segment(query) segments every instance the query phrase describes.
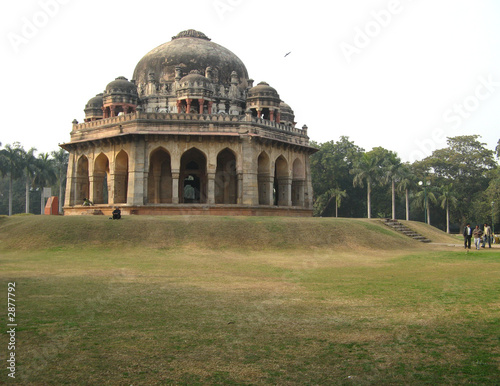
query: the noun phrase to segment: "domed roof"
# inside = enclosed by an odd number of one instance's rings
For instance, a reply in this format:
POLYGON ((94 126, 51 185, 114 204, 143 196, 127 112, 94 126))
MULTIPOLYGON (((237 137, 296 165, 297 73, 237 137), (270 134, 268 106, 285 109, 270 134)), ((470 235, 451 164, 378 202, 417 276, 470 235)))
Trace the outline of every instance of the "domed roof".
POLYGON ((183 77, 180 81, 181 87, 186 83, 195 84, 193 83, 203 84, 205 85, 210 83, 210 80, 204 76, 198 73, 200 72, 196 71, 197 70, 193 71, 189 74, 183 77))
POLYGON ((108 93, 133 93, 133 94, 137 93, 137 88, 135 84, 131 82, 130 83, 126 77, 120 76, 106 86, 105 92, 108 93))
POLYGON ((290 106, 286 103, 282 101, 281 100, 280 107, 281 112, 285 112, 293 114, 294 113, 290 106))
POLYGON ((137 84, 147 84, 149 73, 154 73, 157 80, 162 83, 174 81, 175 77, 175 68, 180 67, 184 74, 188 74, 193 70, 197 70, 203 73, 210 66, 213 70, 213 82, 218 83, 229 84, 231 81, 231 74, 234 70, 238 74, 239 80, 239 85, 242 89, 247 87, 248 73, 246 68, 242 61, 233 53, 227 49, 213 42, 204 34, 198 31, 192 30, 186 30, 173 37, 171 41, 163 44, 154 49, 147 54, 140 60, 135 69, 133 76, 137 84))
POLYGON ((99 93, 101 94, 98 94, 94 97, 90 99, 87 103, 85 107, 88 108, 96 107, 99 108, 103 106, 103 93, 99 93))
POLYGON ((248 96, 249 98, 256 97, 264 97, 279 98, 278 92, 266 82, 260 82, 258 85, 252 88, 248 91, 248 96))

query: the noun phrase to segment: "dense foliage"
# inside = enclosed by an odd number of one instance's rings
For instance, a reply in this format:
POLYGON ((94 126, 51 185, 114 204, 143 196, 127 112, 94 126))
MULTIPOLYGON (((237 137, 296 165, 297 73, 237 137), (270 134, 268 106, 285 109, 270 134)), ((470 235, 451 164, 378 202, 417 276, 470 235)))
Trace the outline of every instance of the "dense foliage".
POLYGON ((11 145, 7 144, 0 151, 0 214, 33 213, 38 214, 42 212, 42 196, 43 188, 51 187, 52 195, 60 197, 59 206, 61 212, 64 198, 64 188, 69 154, 62 149, 49 153, 41 153, 36 155, 36 148, 25 150, 21 144, 17 142, 11 145))
POLYGON ((315 198, 314 203, 315 216, 368 217, 387 217, 425 221, 444 230, 456 231, 467 222, 480 224, 492 222, 492 217, 498 222, 500 210, 500 171, 495 156, 500 158, 500 139, 495 152, 488 150, 477 135, 448 137, 447 148, 435 150, 429 157, 411 164, 402 162, 395 152, 379 147, 367 152, 357 146, 346 137, 341 137, 339 141, 332 141, 320 144, 314 144, 319 150, 311 158, 311 168, 315 198))

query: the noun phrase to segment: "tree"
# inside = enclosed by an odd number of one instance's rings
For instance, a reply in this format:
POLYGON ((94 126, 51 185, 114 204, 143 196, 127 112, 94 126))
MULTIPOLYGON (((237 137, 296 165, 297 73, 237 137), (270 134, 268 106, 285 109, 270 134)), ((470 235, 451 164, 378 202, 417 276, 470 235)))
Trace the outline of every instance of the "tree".
POLYGON ((363 150, 357 146, 346 137, 342 137, 337 141, 330 141, 318 145, 313 142, 312 145, 318 148, 317 152, 311 156, 310 161, 314 195, 315 196, 314 205, 315 215, 332 216, 334 211, 333 204, 329 190, 337 188, 346 191, 346 201, 342 208, 346 216, 354 217, 358 217, 362 216, 364 209, 359 205, 355 205, 362 199, 359 191, 353 187, 353 178, 349 171, 353 168, 353 162, 362 155, 363 150))
POLYGON ((396 182, 400 180, 403 177, 402 172, 402 166, 401 161, 396 155, 396 154, 391 152, 384 160, 382 165, 383 169, 384 182, 391 184, 392 213, 392 219, 396 219, 396 182))
POLYGON ((397 189, 399 193, 405 192, 405 206, 406 220, 409 221, 410 219, 410 204, 409 200, 410 194, 410 190, 417 186, 415 174, 412 173, 408 164, 402 164, 399 173, 399 181, 397 185, 397 189))
POLYGON ((487 189, 491 178, 491 171, 497 167, 493 152, 485 147, 485 143, 480 142, 480 136, 476 135, 460 136, 448 138, 448 147, 434 151, 432 155, 423 160, 418 162, 418 168, 424 169, 433 174, 433 178, 439 186, 453 181, 458 202, 452 213, 463 225, 468 221, 477 221, 481 222, 481 218, 485 217, 488 213, 478 212, 477 208, 483 206, 474 204, 474 200, 480 200, 478 193, 483 192, 487 189))
POLYGON ((33 185, 36 173, 36 159, 35 155, 36 149, 32 147, 27 151, 23 150, 25 149, 21 147, 19 149, 20 158, 20 162, 24 177, 25 181, 25 213, 29 213, 30 205, 30 189, 33 185))
POLYGON ((53 166, 54 166, 57 179, 57 183, 59 188, 59 213, 62 213, 63 198, 64 192, 64 185, 65 183, 68 164, 69 157, 69 153, 64 149, 60 149, 57 151, 52 151, 51 154, 53 158, 53 166))
POLYGON ((445 185, 440 188, 441 195, 439 197, 441 204, 441 208, 446 209, 446 232, 450 234, 450 226, 449 228, 450 220, 450 210, 449 212, 450 207, 456 207, 458 200, 455 193, 453 189, 453 184, 451 183, 446 185, 445 185))
MULTIPOLYGON (((36 173, 34 181, 34 184, 40 188, 41 195, 43 199, 43 188, 55 182, 57 178, 56 173, 54 166, 54 160, 49 158, 49 153, 41 153, 36 160, 36 173)), ((43 213, 43 202, 41 205, 41 213, 43 213)))
POLYGON ((356 162, 353 169, 349 172, 354 175, 353 184, 355 186, 363 187, 365 180, 367 187, 367 216, 370 220, 371 216, 371 193, 372 185, 376 182, 379 177, 380 171, 380 161, 378 157, 374 154, 364 153, 356 162))
POLYGON ((2 158, 2 176, 8 176, 9 180, 9 204, 8 213, 10 217, 12 214, 13 188, 13 183, 14 179, 18 178, 22 173, 21 154, 20 150, 21 146, 19 142, 15 142, 12 146, 8 144, 0 152, 0 158, 2 158))
POLYGON ((328 197, 328 201, 326 205, 325 206, 325 211, 327 207, 328 208, 329 203, 334 199, 335 199, 335 217, 338 217, 338 209, 340 206, 343 198, 347 197, 347 194, 345 190, 341 190, 341 189, 337 187, 338 188, 333 188, 326 192, 326 196, 328 197))
POLYGON ((424 189, 418 192, 414 195, 413 204, 417 207, 426 210, 427 214, 427 224, 431 225, 430 214, 430 207, 429 202, 430 200, 433 204, 437 204, 437 200, 434 194, 430 188, 424 187, 424 189))

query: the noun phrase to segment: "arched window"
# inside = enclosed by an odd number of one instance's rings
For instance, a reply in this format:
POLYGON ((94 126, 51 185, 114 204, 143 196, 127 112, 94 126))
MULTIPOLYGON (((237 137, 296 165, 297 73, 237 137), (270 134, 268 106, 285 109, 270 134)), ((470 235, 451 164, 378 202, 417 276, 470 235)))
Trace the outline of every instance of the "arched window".
POLYGON ((193 148, 184 153, 181 159, 181 164, 179 180, 179 201, 183 203, 207 203, 207 175, 206 166, 207 162, 205 156, 199 149, 193 148))

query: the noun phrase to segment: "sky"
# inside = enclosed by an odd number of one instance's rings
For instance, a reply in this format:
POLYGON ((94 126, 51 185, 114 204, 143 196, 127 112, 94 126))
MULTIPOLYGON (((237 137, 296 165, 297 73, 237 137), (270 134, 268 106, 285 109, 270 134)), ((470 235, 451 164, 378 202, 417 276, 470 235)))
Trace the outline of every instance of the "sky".
POLYGON ((0 18, 2 32, 0 69, 3 76, 1 97, 2 115, 0 142, 4 145, 18 141, 27 149, 35 147, 39 153, 57 150, 60 143, 69 142, 73 119, 83 122, 85 105, 90 98, 103 91, 108 83, 121 75, 131 80, 135 66, 144 55, 186 29, 198 30, 234 53, 243 61, 255 85, 264 80, 277 90, 280 96, 294 110, 298 128, 307 124, 309 139, 321 143, 346 137, 367 151, 380 146, 397 153, 402 160, 411 162, 421 159, 446 146, 446 137, 477 134, 489 149, 494 150, 500 136, 500 3, 496 0, 311 0, 307 1, 263 0, 192 0, 188 2, 165 0, 25 0, 5 3, 0 18))

